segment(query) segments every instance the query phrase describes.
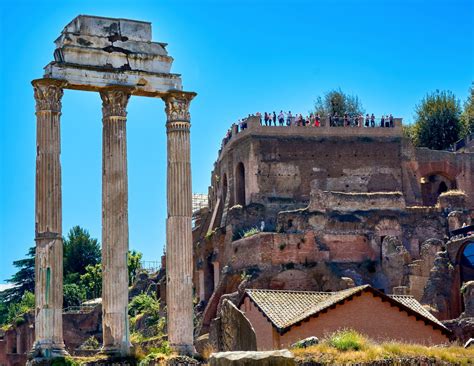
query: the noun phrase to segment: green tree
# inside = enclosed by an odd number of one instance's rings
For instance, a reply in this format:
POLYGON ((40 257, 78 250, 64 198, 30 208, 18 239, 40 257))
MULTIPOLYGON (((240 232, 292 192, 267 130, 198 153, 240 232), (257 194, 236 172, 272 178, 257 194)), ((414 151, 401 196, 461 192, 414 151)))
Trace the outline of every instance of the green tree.
POLYGON ((6 321, 7 324, 11 324, 14 323, 18 324, 24 321, 23 315, 30 311, 34 309, 35 305, 35 298, 34 294, 26 290, 20 301, 12 303, 8 306, 8 313, 6 321))
POLYGON ((465 135, 474 133, 474 82, 473 82, 470 89, 470 94, 464 104, 464 109, 461 118, 465 128, 465 135))
POLYGON ((65 284, 63 288, 63 294, 64 292, 63 301, 63 306, 64 308, 72 306, 78 306, 82 304, 86 297, 86 292, 84 288, 76 284, 65 284))
POLYGON ((92 299, 96 298, 101 297, 102 289, 102 271, 101 264, 96 264, 94 265, 88 265, 85 269, 85 273, 80 276, 80 285, 85 291, 86 295, 86 299, 92 299))
POLYGON ((86 268, 89 264, 93 266, 101 262, 101 250, 97 239, 91 238, 87 230, 84 229, 79 226, 74 226, 69 232, 67 237, 64 241, 64 273, 65 283, 78 283, 79 277, 86 272, 86 268))
POLYGON ((7 282, 13 284, 14 287, 5 290, 0 293, 0 302, 6 304, 7 306, 12 303, 19 302, 22 298, 25 292, 28 291, 34 294, 35 282, 34 278, 35 274, 35 247, 33 247, 28 249, 27 258, 14 261, 13 264, 18 270, 7 282))
POLYGON ((427 95, 416 108, 416 119, 413 132, 415 145, 426 147, 436 150, 443 150, 449 147, 461 137, 463 126, 460 119, 461 109, 458 101, 452 92, 448 91, 437 91, 427 95))
POLYGON ((357 96, 353 95, 349 95, 345 93, 340 89, 331 90, 325 93, 323 97, 319 96, 316 99, 314 103, 314 113, 319 113, 322 118, 325 118, 336 113, 340 116, 343 116, 346 112, 351 116, 363 114, 365 111, 363 107, 361 102, 357 96))
POLYGON ((132 285, 135 278, 137 274, 141 268, 142 253, 134 250, 128 252, 127 260, 128 264, 129 281, 129 285, 132 285))

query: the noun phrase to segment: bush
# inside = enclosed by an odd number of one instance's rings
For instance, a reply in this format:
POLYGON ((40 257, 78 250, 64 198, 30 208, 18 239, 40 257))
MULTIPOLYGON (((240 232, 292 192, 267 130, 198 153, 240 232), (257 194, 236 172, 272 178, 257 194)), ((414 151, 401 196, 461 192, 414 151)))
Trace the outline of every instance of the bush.
POLYGON ((259 233, 261 231, 258 228, 254 227, 247 230, 243 233, 243 238, 246 238, 254 235, 259 233))
POLYGON ((85 290, 77 285, 75 284, 65 284, 63 288, 64 296, 63 301, 64 307, 76 306, 80 306, 84 300, 85 298, 85 290))
POLYGON ((79 348, 82 350, 98 350, 100 347, 100 345, 97 339, 93 336, 90 336, 79 348))
POLYGON ((367 342, 367 339, 357 332, 353 330, 344 329, 336 332, 331 335, 328 340, 329 345, 335 348, 340 351, 344 351, 353 350, 357 351, 363 349, 367 342))
POLYGON ((11 324, 15 323, 16 325, 20 325, 25 322, 24 315, 25 314, 34 309, 35 305, 35 297, 33 293, 26 291, 23 295, 19 303, 14 303, 10 304, 8 308, 7 323, 11 324))
POLYGON ((141 314, 158 312, 160 309, 160 303, 156 296, 151 296, 145 293, 141 293, 132 299, 132 300, 129 304, 129 315, 133 317, 141 314))

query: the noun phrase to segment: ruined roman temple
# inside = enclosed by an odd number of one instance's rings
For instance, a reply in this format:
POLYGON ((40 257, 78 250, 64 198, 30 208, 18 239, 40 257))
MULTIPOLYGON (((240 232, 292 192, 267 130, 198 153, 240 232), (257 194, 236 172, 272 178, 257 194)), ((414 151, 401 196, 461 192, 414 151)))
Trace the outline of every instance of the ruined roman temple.
POLYGON ((130 348, 128 317, 128 287, 127 254, 129 245, 127 167, 127 104, 130 97, 148 97, 161 99, 165 102, 167 143, 167 255, 169 264, 167 273, 169 337, 172 347, 182 353, 191 353, 193 341, 192 294, 191 182, 190 159, 190 123, 189 104, 196 94, 183 90, 180 75, 171 73, 173 58, 166 52, 166 44, 152 41, 151 24, 147 22, 80 15, 67 24, 55 42, 54 60, 45 66, 43 78, 32 81, 36 103, 37 130, 35 239, 36 243, 36 295, 34 355, 48 358, 64 354, 62 315, 63 293, 62 233, 60 139, 61 100, 64 90, 71 89, 98 93, 102 101, 102 126, 103 130, 102 161, 102 241, 103 287, 102 299, 103 313, 103 351, 109 354, 128 355, 130 348))
POLYGON ((197 93, 183 90, 181 76, 171 72, 172 60, 164 43, 152 41, 151 24, 147 22, 80 15, 67 24, 55 42, 54 60, 45 66, 43 78, 33 80, 37 125, 36 188, 36 264, 36 314, 25 314, 25 323, 14 325, 0 339, 0 365, 25 365, 28 355, 41 359, 64 355, 80 356, 89 337, 97 337, 102 354, 125 357, 132 353, 129 333, 128 300, 140 294, 155 295, 160 301, 159 317, 167 307, 167 335, 172 348, 181 356, 210 351, 261 351, 285 348, 310 337, 321 337, 343 328, 352 328, 377 340, 391 340, 432 346, 474 338, 474 138, 472 134, 443 151, 414 146, 404 133, 402 118, 393 118, 388 125, 370 126, 360 123, 334 124, 324 118, 309 126, 296 123, 265 125, 256 113, 229 127, 209 176, 209 192, 192 195, 190 161, 190 103, 197 93), (63 262, 60 144, 61 97, 69 89, 98 93, 102 101, 102 304, 83 305, 83 313, 63 309, 63 262), (166 253, 158 271, 141 271, 129 289, 127 267, 128 229, 127 140, 127 103, 132 96, 163 99, 167 118, 167 198, 166 253))

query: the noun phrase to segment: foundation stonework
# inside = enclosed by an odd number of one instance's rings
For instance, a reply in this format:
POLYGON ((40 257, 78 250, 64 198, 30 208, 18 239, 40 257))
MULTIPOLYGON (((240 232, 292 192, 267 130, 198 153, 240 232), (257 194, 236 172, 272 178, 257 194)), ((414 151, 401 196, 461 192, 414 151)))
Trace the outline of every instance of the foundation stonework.
POLYGON ((128 280, 127 257, 129 243, 126 122, 126 106, 131 95, 162 98, 166 104, 168 144, 168 180, 167 192, 168 216, 166 228, 169 271, 167 288, 169 337, 172 347, 180 353, 190 354, 193 350, 192 255, 191 213, 190 124, 189 104, 195 93, 182 91, 180 75, 170 73, 173 58, 168 55, 165 43, 151 41, 151 23, 132 20, 81 15, 73 19, 64 29, 55 43, 54 61, 45 66, 44 78, 33 81, 36 103, 37 130, 36 189, 36 226, 35 230, 36 248, 36 328, 33 355, 40 358, 51 358, 65 354, 63 339, 62 319, 63 287, 61 196, 60 137, 59 121, 63 89, 70 89, 99 92, 102 100, 103 144, 102 208, 103 332, 103 352, 119 356, 130 355, 130 345, 128 321, 128 280))

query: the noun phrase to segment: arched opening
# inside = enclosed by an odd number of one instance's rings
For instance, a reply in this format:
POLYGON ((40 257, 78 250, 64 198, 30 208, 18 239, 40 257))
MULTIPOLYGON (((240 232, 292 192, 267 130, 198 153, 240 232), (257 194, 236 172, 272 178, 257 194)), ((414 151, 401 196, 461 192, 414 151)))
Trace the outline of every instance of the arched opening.
POLYGON ((223 203, 226 203, 227 198, 228 186, 227 175, 225 174, 223 175, 222 190, 222 199, 223 203))
POLYGON ((210 258, 208 258, 207 263, 207 272, 208 274, 206 280, 206 289, 207 287, 206 295, 206 299, 209 299, 212 295, 215 289, 215 285, 216 285, 214 281, 215 279, 214 267, 210 258))
POLYGON ((461 253, 459 262, 460 266, 460 275, 461 283, 463 283, 474 280, 474 241, 468 243, 464 248, 461 253))
POLYGON ((246 202, 245 181, 245 168, 242 162, 241 162, 237 164, 235 177, 236 181, 236 204, 240 205, 245 206, 246 202))
POLYGON ((450 178, 442 173, 431 173, 421 178, 420 182, 421 184, 422 201, 424 206, 432 206, 436 205, 438 197, 442 193, 452 189, 456 189, 456 181, 450 178))

